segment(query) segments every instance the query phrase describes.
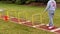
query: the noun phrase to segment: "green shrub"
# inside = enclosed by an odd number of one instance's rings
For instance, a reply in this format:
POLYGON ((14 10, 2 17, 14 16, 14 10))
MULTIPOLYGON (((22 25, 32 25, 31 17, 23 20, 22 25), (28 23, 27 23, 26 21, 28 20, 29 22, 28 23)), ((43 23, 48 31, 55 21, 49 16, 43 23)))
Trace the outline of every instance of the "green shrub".
POLYGON ((27 0, 16 0, 16 4, 25 4, 27 0))
POLYGON ((15 4, 16 3, 17 4, 21 4, 21 0, 16 0, 15 4))
POLYGON ((3 3, 11 3, 22 4, 28 4, 32 2, 40 2, 47 3, 49 1, 47 0, 2 0, 0 0, 5 2, 3 3))
POLYGON ((0 0, 4 3, 15 3, 16 0, 0 0))
POLYGON ((28 4, 32 2, 31 0, 28 0, 24 3, 28 4))

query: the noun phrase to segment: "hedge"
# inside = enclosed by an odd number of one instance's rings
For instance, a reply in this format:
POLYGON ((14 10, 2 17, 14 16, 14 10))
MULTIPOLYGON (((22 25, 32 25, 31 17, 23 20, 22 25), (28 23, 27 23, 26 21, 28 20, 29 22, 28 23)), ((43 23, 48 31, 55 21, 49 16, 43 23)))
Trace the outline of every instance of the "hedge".
POLYGON ((5 1, 7 3, 11 3, 22 4, 28 4, 32 2, 42 2, 47 3, 48 0, 2 0, 0 1, 5 1))

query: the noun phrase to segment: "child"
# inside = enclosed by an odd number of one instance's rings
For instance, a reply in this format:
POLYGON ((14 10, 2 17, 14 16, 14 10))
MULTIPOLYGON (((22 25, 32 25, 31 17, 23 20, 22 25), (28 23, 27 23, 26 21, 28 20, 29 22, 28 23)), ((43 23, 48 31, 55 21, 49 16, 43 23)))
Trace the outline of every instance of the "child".
POLYGON ((56 1, 54 0, 49 0, 47 4, 47 6, 45 10, 43 11, 47 11, 48 9, 49 19, 49 29, 53 28, 54 27, 53 22, 53 18, 56 7, 56 1))

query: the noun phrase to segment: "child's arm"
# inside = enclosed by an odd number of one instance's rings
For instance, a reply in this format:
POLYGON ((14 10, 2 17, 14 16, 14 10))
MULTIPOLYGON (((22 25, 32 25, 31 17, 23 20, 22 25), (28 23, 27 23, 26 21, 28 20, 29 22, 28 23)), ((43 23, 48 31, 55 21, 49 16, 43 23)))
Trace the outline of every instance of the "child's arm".
POLYGON ((48 10, 50 7, 50 0, 47 4, 46 8, 45 8, 44 12, 48 10))

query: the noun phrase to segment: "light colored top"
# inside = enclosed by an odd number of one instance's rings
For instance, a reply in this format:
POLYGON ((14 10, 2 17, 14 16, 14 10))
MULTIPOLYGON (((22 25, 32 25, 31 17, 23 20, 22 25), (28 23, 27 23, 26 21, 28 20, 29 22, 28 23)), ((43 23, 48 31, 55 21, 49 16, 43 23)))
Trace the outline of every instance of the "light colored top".
POLYGON ((54 0, 49 0, 47 4, 46 10, 55 10, 56 8, 56 1, 54 0))

